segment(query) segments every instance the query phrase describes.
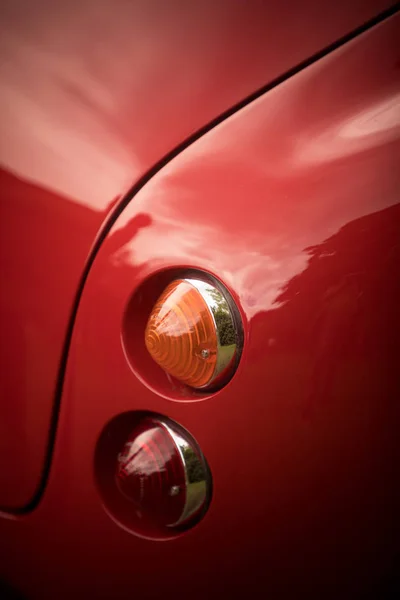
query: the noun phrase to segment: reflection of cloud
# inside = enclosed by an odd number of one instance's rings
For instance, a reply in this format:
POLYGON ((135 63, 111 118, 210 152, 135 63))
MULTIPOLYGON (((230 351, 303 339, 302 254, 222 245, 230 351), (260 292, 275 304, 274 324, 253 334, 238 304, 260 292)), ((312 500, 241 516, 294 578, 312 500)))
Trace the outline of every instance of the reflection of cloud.
POLYGON ((214 272, 237 291, 249 317, 260 311, 278 307, 273 304, 281 288, 286 281, 305 268, 308 257, 300 243, 297 254, 293 255, 293 245, 285 244, 283 239, 266 240, 264 236, 260 234, 246 240, 215 227, 193 223, 189 226, 178 219, 172 219, 159 214, 151 226, 141 230, 112 256, 114 264, 128 263, 134 266, 146 262, 150 253, 152 261, 161 262, 167 260, 172 263, 193 265, 200 264, 214 272), (279 260, 268 254, 268 245, 273 246, 280 244, 282 256, 279 260))
POLYGON ((280 261, 274 261, 271 257, 259 255, 256 261, 252 261, 250 257, 244 257, 248 263, 236 272, 232 282, 233 288, 241 291, 241 295, 245 304, 247 317, 252 317, 259 312, 274 309, 279 307, 281 303, 276 303, 276 299, 282 287, 288 279, 303 271, 307 263, 307 257, 305 253, 299 250, 299 253, 289 259, 280 261))
POLYGON ((383 100, 366 109, 353 118, 344 123, 341 132, 341 137, 353 138, 381 133, 390 132, 390 137, 398 138, 399 134, 400 122, 399 108, 400 104, 400 92, 393 96, 383 100))
POLYGON ((94 75, 90 65, 77 53, 62 54, 43 51, 41 46, 14 31, 1 30, 2 57, 6 56, 8 60, 3 62, 1 72, 0 110, 2 115, 2 141, 0 147, 0 161, 2 166, 23 177, 92 207, 104 208, 115 195, 115 190, 129 185, 133 174, 137 169, 124 142, 110 126, 109 119, 116 108, 105 81, 94 75))
POLYGON ((400 94, 398 93, 377 102, 360 112, 358 111, 340 121, 314 132, 312 136, 305 136, 297 142, 295 163, 299 166, 306 164, 314 165, 330 161, 370 149, 379 145, 388 143, 400 137, 400 94))
MULTIPOLYGON (((256 2, 250 14, 246 3, 232 3, 227 12, 225 2, 130 2, 126 0, 79 0, 76 7, 70 2, 2 0, 0 30, 0 109, 2 117, 0 137, 0 164, 18 177, 57 192, 63 196, 102 210, 114 199, 127 191, 154 164, 199 128, 297 62, 304 51, 302 45, 275 61, 270 61, 271 47, 279 46, 283 32, 298 31, 298 18, 303 18, 303 9, 293 7, 291 19, 285 23, 276 15, 276 27, 270 23, 269 36, 265 35, 265 5, 256 2), (251 27, 243 27, 243 21, 251 18, 251 27)), ((322 32, 311 40, 306 36, 304 42, 310 53, 325 43, 326 33, 322 32)))
POLYGON ((377 54, 371 45, 360 42, 313 65, 256 100, 203 136, 168 163, 137 194, 132 203, 118 219, 113 231, 123 230, 136 213, 146 213, 151 216, 152 225, 139 231, 134 240, 125 237, 124 246, 116 257, 121 266, 125 263, 134 268, 148 270, 179 265, 206 269, 226 282, 240 298, 242 306, 247 316, 281 306, 277 300, 286 282, 305 270, 309 256, 304 249, 319 244, 353 220, 398 202, 398 176, 393 168, 395 155, 393 141, 400 139, 396 107, 400 99, 393 91, 393 68, 390 58, 382 67, 376 65, 372 75, 359 68, 364 65, 366 53, 377 54))
MULTIPOLYGON (((219 25, 227 22, 224 7, 216 8, 214 18, 209 19, 209 10, 203 7, 181 6, 178 11, 164 10, 164 3, 111 2, 107 0, 81 0, 77 11, 67 3, 41 1, 21 6, 19 0, 3 0, 0 26, 1 78, 0 110, 2 115, 0 153, 0 164, 19 177, 57 192, 75 201, 103 210, 118 195, 128 190, 146 170, 191 133, 241 97, 234 74, 233 85, 223 86, 217 96, 210 94, 220 76, 218 61, 206 60, 207 54, 222 63, 226 61, 227 50, 221 39, 230 32, 219 25), (199 110, 192 111, 193 97, 199 104, 199 110), (199 27, 193 31, 192 22, 199 27)), ((250 76, 249 92, 254 84, 250 76)))
POLYGON ((224 138, 223 129, 228 127, 230 139, 235 137, 235 120, 210 133, 185 151, 184 160, 173 161, 134 197, 135 207, 121 215, 115 230, 123 229, 136 211, 147 212, 153 219, 151 226, 143 229, 121 249, 117 256, 119 263, 127 263, 135 267, 151 262, 159 266, 182 265, 203 268, 215 274, 227 283, 239 295, 244 312, 250 317, 260 312, 281 306, 276 301, 285 283, 306 268, 309 256, 304 249, 320 243, 335 233, 348 222, 395 203, 397 199, 396 180, 391 174, 391 154, 389 145, 376 149, 384 159, 379 172, 379 183, 374 169, 365 169, 365 163, 352 158, 338 170, 332 157, 323 165, 315 158, 313 175, 309 176, 309 165, 293 169, 293 153, 287 152, 284 170, 282 155, 278 154, 267 170, 260 166, 260 157, 255 156, 253 138, 242 135, 241 155, 247 159, 231 163, 223 152, 219 153, 219 137, 224 138), (281 166, 286 176, 280 174, 281 166), (342 175, 338 185, 338 174, 342 175), (276 172, 271 174, 277 164, 276 172))

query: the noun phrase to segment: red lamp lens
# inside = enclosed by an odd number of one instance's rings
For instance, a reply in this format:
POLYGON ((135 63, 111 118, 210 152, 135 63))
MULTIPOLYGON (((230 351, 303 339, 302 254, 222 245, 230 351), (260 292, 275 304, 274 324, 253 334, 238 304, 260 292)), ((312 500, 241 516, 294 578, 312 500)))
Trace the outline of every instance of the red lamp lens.
POLYGON ((205 503, 206 495, 206 480, 205 470, 200 458, 189 442, 179 433, 158 419, 146 418, 137 426, 128 440, 118 460, 116 479, 117 486, 122 494, 134 504, 137 517, 162 527, 171 527, 181 525, 198 513, 205 503), (193 474, 197 470, 197 482, 193 481, 193 474))

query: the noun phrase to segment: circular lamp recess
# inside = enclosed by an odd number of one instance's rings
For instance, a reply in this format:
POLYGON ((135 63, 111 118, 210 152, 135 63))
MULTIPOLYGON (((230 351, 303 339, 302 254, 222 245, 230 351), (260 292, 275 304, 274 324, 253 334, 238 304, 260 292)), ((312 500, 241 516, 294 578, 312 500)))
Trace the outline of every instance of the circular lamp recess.
POLYGON ((118 458, 116 477, 117 487, 124 497, 133 503, 138 518, 144 524, 149 523, 162 529, 171 528, 185 528, 193 525, 203 516, 208 506, 211 488, 211 477, 204 458, 198 446, 188 433, 172 422, 156 417, 146 417, 136 426, 118 458))
POLYGON ((232 376, 237 366, 240 357, 242 342, 242 328, 239 312, 229 294, 209 282, 194 278, 176 279, 169 284, 159 298, 149 318, 145 332, 145 345, 153 360, 171 376, 191 387, 200 390, 206 390, 218 387, 226 383, 232 376))

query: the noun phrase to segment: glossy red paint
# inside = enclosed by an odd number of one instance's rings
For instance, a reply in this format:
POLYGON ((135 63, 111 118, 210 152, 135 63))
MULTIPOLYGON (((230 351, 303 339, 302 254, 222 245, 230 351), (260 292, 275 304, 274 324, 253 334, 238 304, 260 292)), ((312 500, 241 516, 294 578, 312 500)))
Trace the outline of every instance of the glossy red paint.
POLYGON ((58 3, 51 0, 3 0, 0 30, 1 56, 0 132, 1 238, 0 266, 3 279, 1 299, 1 364, 0 507, 12 510, 21 509, 35 498, 43 465, 63 346, 76 291, 93 243, 103 223, 121 197, 170 150, 222 112, 392 4, 386 0, 356 0, 344 3, 322 3, 316 0, 282 2, 272 6, 264 1, 238 2, 209 0, 196 3, 183 1, 129 2, 122 0, 73 0, 58 3))
POLYGON ((92 598, 130 598, 133 590, 142 597, 174 597, 184 588, 192 598, 255 595, 261 586, 266 597, 353 598, 382 589, 373 585, 393 566, 399 510, 396 501, 398 446, 399 272, 399 96, 399 19, 396 15, 279 85, 205 135, 164 167, 137 195, 118 218, 95 259, 81 299, 70 350, 53 461, 45 496, 33 514, 1 521, 2 554, 0 568, 10 581, 34 598, 69 598, 77 591, 92 598), (121 326, 132 294, 147 277, 178 266, 201 268, 221 278, 236 300, 244 319, 245 341, 239 369, 225 389, 196 403, 157 395, 133 374, 121 346, 121 326), (213 475, 214 491, 210 509, 199 525, 173 541, 146 541, 116 526, 103 509, 94 480, 93 452, 105 424, 122 412, 147 409, 173 418, 193 434, 207 457, 213 475))

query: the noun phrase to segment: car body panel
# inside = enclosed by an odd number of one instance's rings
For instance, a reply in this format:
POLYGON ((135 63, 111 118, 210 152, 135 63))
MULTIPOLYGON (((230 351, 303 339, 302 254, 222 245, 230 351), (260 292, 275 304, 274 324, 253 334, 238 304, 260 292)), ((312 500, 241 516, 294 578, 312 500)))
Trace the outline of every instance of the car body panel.
POLYGON ((1 199, 1 267, 5 287, 1 299, 2 337, 1 366, 0 507, 16 511, 28 506, 38 496, 48 438, 63 349, 73 305, 88 256, 104 221, 118 202, 141 177, 178 144, 232 105, 390 6, 391 2, 380 0, 354 0, 339 6, 323 5, 316 0, 294 1, 272 5, 264 2, 136 2, 101 0, 80 0, 60 4, 45 0, 34 2, 8 0, 2 3, 1 38, 2 55, 0 109, 2 114, 0 155, 1 199))
POLYGON ((368 594, 393 565, 398 514, 395 471, 397 465, 399 297, 399 168, 399 16, 393 16, 292 77, 217 126, 166 165, 136 195, 112 226, 94 261, 81 298, 70 349, 53 460, 46 492, 33 513, 0 521, 2 545, 1 568, 9 580, 32 598, 70 598, 75 591, 92 598, 173 597, 184 588, 192 598, 252 596, 261 588, 273 598, 358 598, 368 594), (237 302, 243 318, 245 341, 239 369, 226 387, 201 401, 182 401, 154 391, 131 370, 121 343, 121 330, 131 295, 151 276, 177 266, 200 268, 222 279, 237 302), (94 476, 94 450, 104 426, 115 416, 131 410, 147 410, 166 415, 186 427, 201 445, 213 475, 213 499, 207 515, 196 527, 171 541, 146 540, 119 526, 104 509, 94 476), (32 551, 40 538, 40 553, 32 551))

